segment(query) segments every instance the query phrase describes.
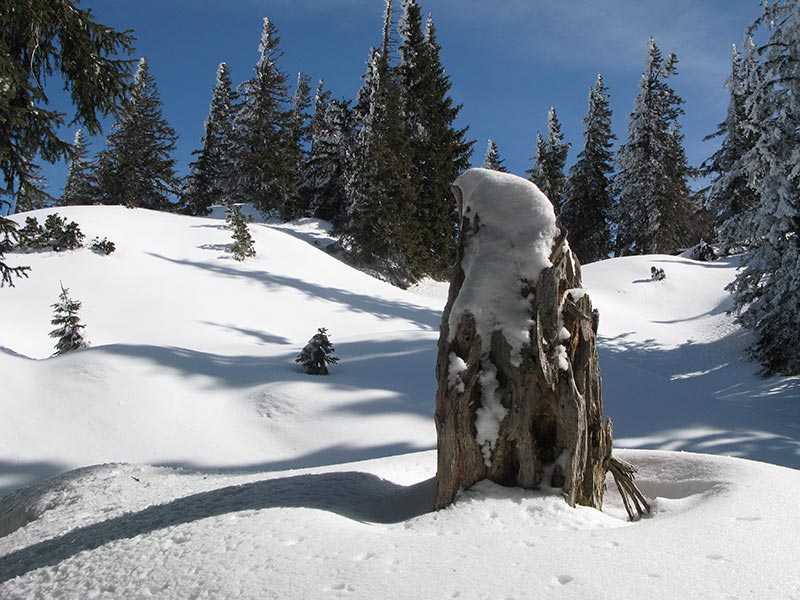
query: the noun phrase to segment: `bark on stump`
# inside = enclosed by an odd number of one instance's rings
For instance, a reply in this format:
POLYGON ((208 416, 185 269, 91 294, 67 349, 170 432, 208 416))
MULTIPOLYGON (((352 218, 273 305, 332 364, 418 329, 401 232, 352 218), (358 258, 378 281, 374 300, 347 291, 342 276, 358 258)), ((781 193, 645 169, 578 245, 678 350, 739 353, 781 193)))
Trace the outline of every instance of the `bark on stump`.
POLYGON ((611 420, 603 420, 601 382, 596 349, 598 315, 581 286, 580 267, 567 242, 566 232, 555 219, 549 201, 533 184, 511 175, 474 168, 458 178, 453 187, 461 216, 458 261, 441 325, 437 361, 436 423, 438 444, 435 509, 450 505, 458 492, 485 478, 508 486, 561 488, 566 502, 601 508, 612 443, 611 420), (518 276, 508 289, 516 289, 511 306, 522 306, 524 330, 503 330, 504 314, 490 316, 491 308, 475 305, 475 298, 486 297, 481 285, 503 288, 494 271, 516 272, 510 263, 538 246, 547 250, 537 278, 528 280, 529 266, 517 267, 518 276), (533 223, 519 222, 526 217, 514 206, 498 216, 496 208, 505 203, 534 203, 533 223), (511 214, 516 222, 503 224, 511 214), (480 263, 482 271, 474 273, 480 263))

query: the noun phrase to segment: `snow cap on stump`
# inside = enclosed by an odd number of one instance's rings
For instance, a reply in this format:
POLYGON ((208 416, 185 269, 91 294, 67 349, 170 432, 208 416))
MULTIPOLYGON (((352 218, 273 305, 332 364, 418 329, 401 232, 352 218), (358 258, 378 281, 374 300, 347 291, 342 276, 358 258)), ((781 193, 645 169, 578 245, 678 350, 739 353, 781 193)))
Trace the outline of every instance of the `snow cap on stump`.
POLYGON ((520 282, 527 281, 534 286, 542 270, 551 266, 550 257, 554 241, 559 232, 552 204, 534 183, 511 174, 476 167, 460 175, 453 184, 453 190, 459 200, 459 212, 462 219, 472 219, 478 214, 480 235, 465 237, 461 265, 464 272, 464 281, 449 316, 449 327, 451 340, 463 315, 470 312, 476 320, 476 330, 485 345, 489 344, 492 331, 502 330, 512 349, 512 357, 518 360, 522 347, 529 342, 530 318, 530 306, 528 300, 520 295, 520 282))

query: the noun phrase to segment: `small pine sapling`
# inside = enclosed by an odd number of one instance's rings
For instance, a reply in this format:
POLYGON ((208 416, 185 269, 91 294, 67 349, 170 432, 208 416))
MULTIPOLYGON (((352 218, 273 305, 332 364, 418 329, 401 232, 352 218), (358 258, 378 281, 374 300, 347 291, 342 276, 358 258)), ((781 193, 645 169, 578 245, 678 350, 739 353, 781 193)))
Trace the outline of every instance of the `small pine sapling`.
POLYGON ((232 231, 232 236, 234 243, 231 249, 234 260, 241 261, 248 257, 254 257, 256 253, 253 239, 249 232, 246 220, 243 214, 237 205, 229 202, 227 210, 227 225, 232 231))
POLYGON ((335 364, 339 361, 338 357, 332 356, 335 349, 328 337, 326 328, 319 328, 317 333, 312 337, 295 360, 295 362, 300 363, 304 366, 306 373, 314 375, 328 375, 329 371, 327 367, 328 364, 335 364))
POLYGON ((58 303, 51 305, 55 310, 54 316, 50 323, 57 327, 50 332, 49 336, 56 339, 56 351, 53 356, 58 355, 88 346, 82 331, 85 325, 81 324, 78 314, 82 302, 71 299, 68 294, 68 290, 62 285, 58 303))

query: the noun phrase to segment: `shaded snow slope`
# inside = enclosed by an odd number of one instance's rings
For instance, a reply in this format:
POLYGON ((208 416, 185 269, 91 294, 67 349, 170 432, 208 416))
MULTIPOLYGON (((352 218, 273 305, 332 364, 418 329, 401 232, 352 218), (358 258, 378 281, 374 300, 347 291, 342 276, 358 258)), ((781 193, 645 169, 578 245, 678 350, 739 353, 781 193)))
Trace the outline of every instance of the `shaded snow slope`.
POLYGON ((746 360, 746 349, 751 336, 732 322, 730 295, 724 288, 734 277, 738 261, 735 257, 707 263, 669 256, 649 256, 614 259, 585 266, 584 283, 600 311, 599 345, 605 407, 615 424, 615 446, 705 452, 745 457, 800 469, 800 378, 759 378, 758 365, 746 360), (655 282, 649 278, 650 266, 663 267, 667 279, 655 282))

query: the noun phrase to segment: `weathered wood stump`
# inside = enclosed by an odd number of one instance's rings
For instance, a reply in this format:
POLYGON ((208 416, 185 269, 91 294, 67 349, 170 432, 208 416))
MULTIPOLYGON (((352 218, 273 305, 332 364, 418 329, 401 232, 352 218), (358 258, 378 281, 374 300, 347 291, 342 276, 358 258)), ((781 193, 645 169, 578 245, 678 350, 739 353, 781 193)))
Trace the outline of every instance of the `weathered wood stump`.
POLYGON ((612 431, 610 420, 604 421, 596 343, 598 316, 581 284, 580 267, 568 245, 565 231, 555 219, 551 203, 532 183, 512 175, 476 168, 461 175, 453 185, 461 217, 458 263, 443 316, 438 343, 436 413, 438 444, 435 509, 450 505, 458 492, 485 478, 508 486, 561 488, 566 502, 600 508, 611 453, 612 431))

